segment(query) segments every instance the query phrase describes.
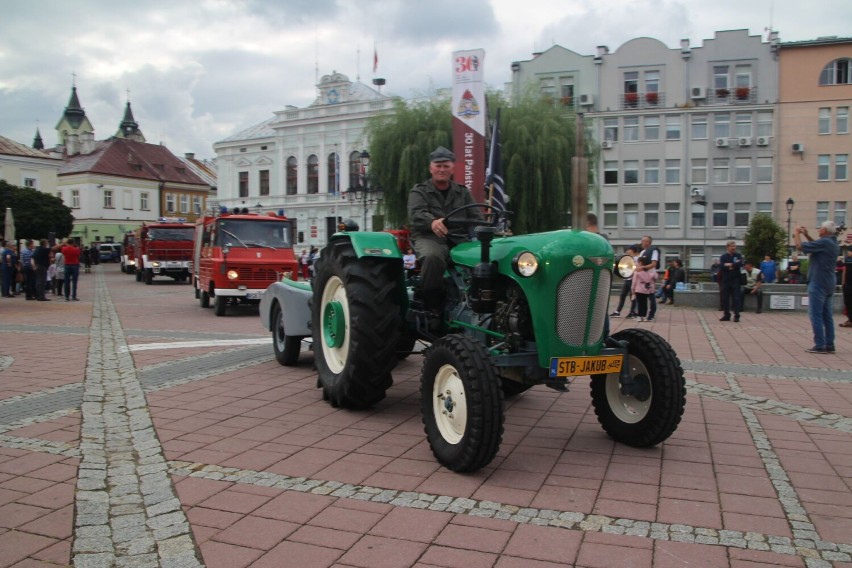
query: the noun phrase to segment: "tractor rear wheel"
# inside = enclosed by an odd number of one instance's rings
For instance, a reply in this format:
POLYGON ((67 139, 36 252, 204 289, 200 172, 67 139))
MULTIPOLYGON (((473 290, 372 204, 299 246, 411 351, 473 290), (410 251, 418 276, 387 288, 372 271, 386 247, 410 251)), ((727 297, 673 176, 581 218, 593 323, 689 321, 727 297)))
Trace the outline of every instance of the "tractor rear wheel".
POLYGON ((503 398, 499 379, 482 344, 465 335, 446 335, 431 345, 425 356, 421 376, 421 410, 426 433, 433 454, 442 465, 456 472, 473 472, 489 464, 499 449, 504 429, 503 398))
POLYGON ((665 440, 676 430, 685 408, 685 381, 679 360, 670 345, 659 335, 644 329, 626 329, 612 335, 615 339, 628 341, 628 356, 625 361, 634 384, 629 391, 622 386, 617 373, 592 376, 591 395, 595 413, 604 430, 616 441, 635 447, 651 447, 665 440))
POLYGON ((366 256, 358 259, 352 244, 347 240, 336 240, 327 245, 315 267, 312 304, 312 328, 315 362, 319 377, 318 384, 323 390, 323 397, 334 407, 366 408, 383 399, 392 382, 391 371, 397 362, 396 342, 391 339, 400 332, 400 304, 402 297, 398 286, 401 281, 402 263, 391 260, 366 256))
POLYGON ((282 366, 292 366, 297 362, 301 348, 301 337, 295 336, 287 336, 284 325, 283 312, 280 305, 276 301, 272 313, 272 322, 273 348, 276 359, 282 366))

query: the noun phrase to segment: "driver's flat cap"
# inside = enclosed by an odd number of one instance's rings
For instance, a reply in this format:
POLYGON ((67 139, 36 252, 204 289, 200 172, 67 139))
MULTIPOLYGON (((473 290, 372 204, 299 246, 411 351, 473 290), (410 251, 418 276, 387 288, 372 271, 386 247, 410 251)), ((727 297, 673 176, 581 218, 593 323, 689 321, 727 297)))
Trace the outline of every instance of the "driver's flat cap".
POLYGON ((453 152, 444 147, 440 146, 430 154, 430 162, 455 161, 455 156, 453 152))

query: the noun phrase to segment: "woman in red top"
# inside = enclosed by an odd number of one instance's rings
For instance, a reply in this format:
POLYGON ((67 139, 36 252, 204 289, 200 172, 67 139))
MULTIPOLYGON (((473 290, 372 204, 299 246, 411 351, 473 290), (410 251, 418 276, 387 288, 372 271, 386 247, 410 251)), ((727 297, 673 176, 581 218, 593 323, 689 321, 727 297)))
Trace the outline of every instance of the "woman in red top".
POLYGON ((78 301, 77 294, 77 285, 79 276, 80 254, 80 250, 75 244, 72 238, 68 238, 61 250, 65 260, 65 270, 64 291, 65 301, 78 301))

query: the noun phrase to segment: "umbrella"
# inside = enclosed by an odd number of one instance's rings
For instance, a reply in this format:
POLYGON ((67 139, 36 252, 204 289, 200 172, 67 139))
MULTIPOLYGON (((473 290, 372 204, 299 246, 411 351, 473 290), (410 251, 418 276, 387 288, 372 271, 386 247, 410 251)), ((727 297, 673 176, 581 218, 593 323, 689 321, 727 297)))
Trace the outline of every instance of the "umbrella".
POLYGON ((5 220, 4 239, 11 244, 15 241, 15 227, 13 214, 11 206, 6 208, 5 220))

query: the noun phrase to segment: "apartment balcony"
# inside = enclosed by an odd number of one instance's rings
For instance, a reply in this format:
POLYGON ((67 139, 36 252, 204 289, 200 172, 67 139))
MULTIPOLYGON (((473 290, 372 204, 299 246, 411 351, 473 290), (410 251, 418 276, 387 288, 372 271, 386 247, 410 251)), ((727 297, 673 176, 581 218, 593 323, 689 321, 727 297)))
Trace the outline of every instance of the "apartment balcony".
POLYGON ((757 87, 753 86, 751 87, 738 87, 730 89, 724 88, 715 89, 711 94, 711 101, 715 104, 753 104, 757 102, 757 87))
POLYGON ((620 109, 652 109, 665 107, 665 94, 661 92, 652 91, 650 92, 645 92, 625 93, 620 95, 620 109))

